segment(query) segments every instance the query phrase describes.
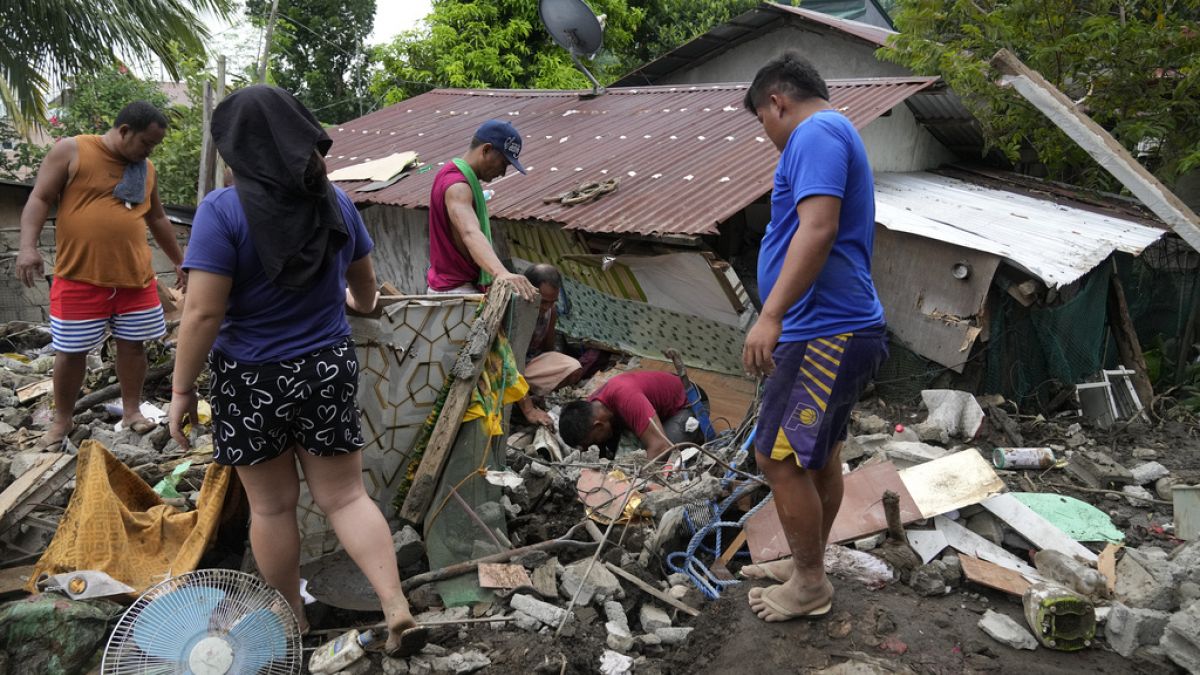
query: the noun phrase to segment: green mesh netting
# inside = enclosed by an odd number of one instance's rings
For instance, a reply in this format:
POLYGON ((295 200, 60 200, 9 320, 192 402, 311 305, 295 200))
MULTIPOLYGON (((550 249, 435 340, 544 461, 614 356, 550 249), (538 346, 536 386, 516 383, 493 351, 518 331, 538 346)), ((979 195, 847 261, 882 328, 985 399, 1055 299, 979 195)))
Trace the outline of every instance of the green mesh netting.
POLYGON ((1077 383, 1100 370, 1104 362, 1105 350, 1108 289, 1112 266, 1106 262, 1086 276, 1075 297, 1053 307, 1024 307, 1007 293, 993 293, 991 336, 988 344, 986 390, 1020 401, 1046 392, 1046 388, 1059 383, 1077 383))

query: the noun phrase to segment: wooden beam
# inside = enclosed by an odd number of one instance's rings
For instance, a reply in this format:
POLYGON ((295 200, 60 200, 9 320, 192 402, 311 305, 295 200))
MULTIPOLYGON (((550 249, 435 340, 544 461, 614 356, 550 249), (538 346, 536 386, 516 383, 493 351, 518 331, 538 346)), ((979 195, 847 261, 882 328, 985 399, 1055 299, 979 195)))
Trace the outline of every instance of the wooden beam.
POLYGON ((399 518, 412 523, 422 523, 433 498, 439 480, 481 372, 484 359, 489 350, 509 306, 512 295, 511 285, 497 282, 487 295, 482 315, 476 320, 450 372, 450 389, 404 502, 399 513, 399 518))
POLYGON ((1063 131, 1194 249, 1200 250, 1200 217, 1194 212, 1147 170, 1109 133, 1077 108, 1073 102, 1035 71, 1029 68, 1007 49, 1002 49, 991 59, 991 65, 1004 75, 999 83, 1003 86, 1011 86, 1063 131))
POLYGON ((213 87, 211 81, 206 80, 204 85, 202 107, 202 138, 199 165, 199 172, 196 203, 199 204, 212 188, 211 184, 213 164, 216 154, 214 141, 211 132, 211 125, 213 109, 213 87))
POLYGON ((4 532, 19 522, 31 512, 36 504, 43 502, 60 489, 74 476, 76 456, 63 453, 45 453, 33 466, 20 476, 0 494, 0 532, 4 532))
POLYGON ((1132 370, 1134 374, 1131 378, 1135 390, 1147 415, 1152 415, 1151 407, 1154 396, 1153 388, 1149 377, 1147 364, 1129 313, 1122 284, 1114 271, 1110 278, 1110 290, 1108 298, 1108 306, 1109 322, 1122 364, 1132 370))
POLYGON ((609 562, 604 562, 605 567, 615 574, 632 583, 644 592, 669 605, 693 617, 699 616, 700 612, 696 609, 656 588, 629 572, 609 562))

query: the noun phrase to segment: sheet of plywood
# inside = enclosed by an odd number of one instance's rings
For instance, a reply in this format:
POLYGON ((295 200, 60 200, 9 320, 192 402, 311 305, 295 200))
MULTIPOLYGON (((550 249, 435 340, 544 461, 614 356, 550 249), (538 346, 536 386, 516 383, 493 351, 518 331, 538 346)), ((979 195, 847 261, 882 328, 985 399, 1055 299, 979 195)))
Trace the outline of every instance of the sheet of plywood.
MULTIPOLYGON (((23 503, 40 489, 58 481, 60 473, 64 472, 67 467, 74 465, 74 457, 61 453, 44 453, 29 469, 10 484, 0 495, 0 532, 12 526, 30 510, 23 503)), ((70 479, 65 477, 62 482, 70 479)))
MULTIPOLYGON (((690 380, 705 391, 709 399, 710 416, 718 430, 728 427, 737 427, 745 417, 756 396, 756 384, 751 378, 723 374, 696 368, 688 368, 687 373, 690 380), (724 420, 728 425, 721 424, 718 420, 724 420)), ((675 372, 673 365, 665 361, 643 358, 640 363, 642 369, 656 371, 675 372)))
MULTIPOLYGON (((842 504, 831 530, 830 543, 847 542, 863 538, 886 529, 886 519, 881 501, 884 491, 890 490, 900 495, 901 522, 910 523, 923 517, 901 480, 893 464, 885 462, 860 468, 844 477, 844 494, 842 504)), ((756 562, 772 561, 791 554, 773 500, 747 521, 745 528, 752 558, 756 562)))
POLYGON ((1069 556, 1092 562, 1097 561, 1097 555, 1076 541, 1052 523, 1029 508, 1009 494, 1000 494, 981 502, 981 506, 995 515, 1031 543, 1041 549, 1055 550, 1069 556))
POLYGON ((963 572, 967 580, 975 583, 1020 597, 1032 585, 1020 573, 959 552, 959 558, 963 572))
POLYGON ((927 518, 947 513, 966 506, 976 504, 1002 491, 1005 485, 988 462, 974 449, 967 449, 946 457, 903 469, 899 475, 919 509, 922 516, 927 518))

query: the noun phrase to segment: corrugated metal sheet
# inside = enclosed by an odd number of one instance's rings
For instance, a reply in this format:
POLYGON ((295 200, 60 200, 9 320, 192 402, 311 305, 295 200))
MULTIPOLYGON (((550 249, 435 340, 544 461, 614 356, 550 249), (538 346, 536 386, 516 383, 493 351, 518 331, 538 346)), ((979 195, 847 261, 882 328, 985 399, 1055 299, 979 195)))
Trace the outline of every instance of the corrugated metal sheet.
POLYGON ((891 35, 896 35, 898 32, 858 21, 840 18, 803 8, 768 2, 759 7, 767 10, 771 9, 800 17, 806 21, 828 27, 879 46, 884 46, 891 35))
MULTIPOLYGON (((488 207, 493 217, 515 220, 542 220, 589 232, 688 235, 716 234, 718 224, 768 192, 778 154, 755 118, 741 107, 746 84, 609 89, 606 95, 581 99, 579 92, 490 90, 435 90, 329 130, 334 143, 328 162, 330 171, 402 151, 416 151, 434 170, 408 177, 383 190, 367 193, 353 191, 364 183, 341 183, 355 202, 427 208, 434 174, 441 164, 465 152, 474 129, 490 117, 510 120, 525 138, 521 158, 530 173, 525 177, 514 171, 488 185, 496 192, 488 207), (587 182, 620 178, 620 189, 586 205, 567 206, 542 201, 587 182)), ((937 80, 932 76, 828 81, 831 100, 859 129, 937 80)))
POLYGON ((1129 220, 1098 214, 1048 200, 979 185, 930 173, 885 173, 876 175, 876 221, 889 229, 916 235, 996 255, 1039 278, 1049 287, 1056 288, 1072 283, 1104 261, 1115 251, 1137 254, 1164 235, 1164 231, 1129 220))

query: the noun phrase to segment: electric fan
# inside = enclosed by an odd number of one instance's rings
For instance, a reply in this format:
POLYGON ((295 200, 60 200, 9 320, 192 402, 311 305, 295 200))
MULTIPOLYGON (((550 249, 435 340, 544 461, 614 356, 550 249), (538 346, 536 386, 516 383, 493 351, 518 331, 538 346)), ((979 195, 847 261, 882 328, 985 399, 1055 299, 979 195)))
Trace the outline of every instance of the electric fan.
POLYGON ((302 655, 301 640, 296 619, 284 597, 256 577, 238 571, 223 569, 203 569, 171 578, 152 587, 134 602, 120 619, 106 646, 101 667, 102 675, 146 674, 159 675, 288 675, 301 673, 302 655))

